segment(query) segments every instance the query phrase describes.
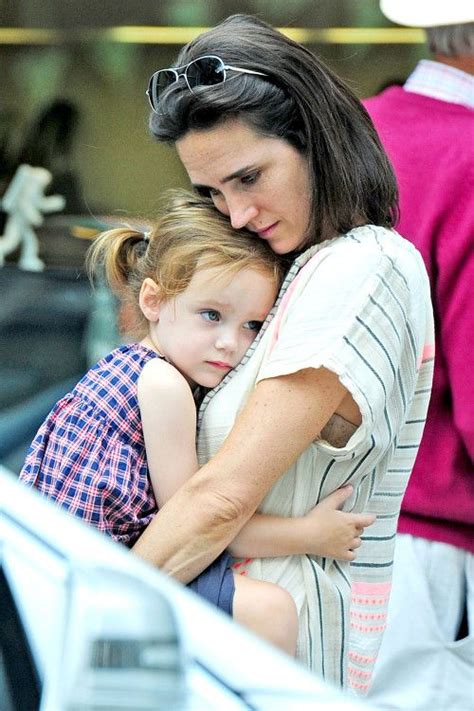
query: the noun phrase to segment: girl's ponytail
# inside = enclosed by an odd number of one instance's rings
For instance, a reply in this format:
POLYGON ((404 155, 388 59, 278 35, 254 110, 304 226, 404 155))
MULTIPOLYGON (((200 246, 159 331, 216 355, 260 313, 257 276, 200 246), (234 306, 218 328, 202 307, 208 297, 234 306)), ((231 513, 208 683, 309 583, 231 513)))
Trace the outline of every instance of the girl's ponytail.
POLYGON ((115 228, 107 231, 98 236, 88 252, 86 263, 89 276, 92 281, 99 270, 114 293, 121 295, 130 287, 130 277, 135 272, 138 262, 145 252, 147 245, 147 238, 144 233, 130 228, 115 228))

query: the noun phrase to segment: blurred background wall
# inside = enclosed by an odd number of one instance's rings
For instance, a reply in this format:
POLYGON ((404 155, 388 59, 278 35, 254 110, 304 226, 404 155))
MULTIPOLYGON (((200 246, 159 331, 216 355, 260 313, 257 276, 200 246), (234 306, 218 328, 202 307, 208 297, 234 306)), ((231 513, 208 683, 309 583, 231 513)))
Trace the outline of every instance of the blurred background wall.
POLYGON ((316 41, 310 34, 307 44, 346 80, 359 96, 368 96, 388 81, 402 81, 424 50, 419 37, 399 27, 388 42, 378 32, 389 24, 378 10, 378 0, 133 0, 15 0, 0 0, 0 140, 2 175, 8 174, 33 124, 54 100, 66 101, 75 108, 74 134, 67 158, 68 163, 77 174, 84 209, 94 214, 107 212, 153 214, 161 190, 171 185, 186 184, 186 180, 172 150, 155 144, 147 134, 148 106, 145 95, 148 77, 157 68, 171 65, 183 37, 191 36, 175 31, 163 44, 156 29, 169 26, 177 29, 210 26, 235 12, 253 13, 277 27, 323 30, 329 28, 370 28, 366 43, 358 36, 355 44, 348 35, 340 34, 337 43, 329 34, 316 41), (404 36, 409 38, 408 43, 398 43, 404 36))
MULTIPOLYGON (((102 285, 93 292, 84 272, 84 257, 90 239, 101 226, 139 216, 152 219, 165 188, 187 184, 187 179, 172 149, 154 143, 147 133, 148 103, 145 94, 149 77, 156 69, 172 65, 179 47, 201 31, 236 12, 255 14, 292 35, 322 57, 362 97, 375 93, 385 84, 403 81, 425 50, 420 30, 390 26, 381 14, 376 0, 132 0, 0 0, 0 201, 19 164, 43 166, 54 175, 48 191, 66 196, 64 211, 46 216, 43 225, 36 229, 44 271, 26 271, 17 267, 18 253, 11 253, 0 271, 0 462, 18 473, 34 433, 56 400, 71 388, 87 368, 127 336, 118 328, 123 321, 115 299, 102 285)), ((0 202, 0 237, 4 231, 7 215, 0 202)))

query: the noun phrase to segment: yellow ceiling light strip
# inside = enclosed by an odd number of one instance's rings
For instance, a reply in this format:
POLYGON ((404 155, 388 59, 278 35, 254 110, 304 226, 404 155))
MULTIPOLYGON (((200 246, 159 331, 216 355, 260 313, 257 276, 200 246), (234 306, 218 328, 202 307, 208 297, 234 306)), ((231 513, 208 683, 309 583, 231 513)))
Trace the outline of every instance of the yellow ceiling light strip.
MULTIPOLYGON (((103 41, 117 43, 170 45, 184 45, 209 27, 148 26, 122 26, 108 28, 75 30, 70 32, 50 29, 0 28, 0 44, 25 45, 43 45, 76 42, 88 42, 103 41)), ((423 30, 414 28, 370 28, 348 27, 320 28, 297 28, 283 27, 278 29, 292 39, 303 44, 422 44, 425 40, 423 30)))
POLYGON ((425 36, 422 30, 415 28, 371 28, 349 27, 335 27, 333 28, 279 28, 282 33, 302 44, 320 43, 325 44, 416 44, 425 42, 425 36))
POLYGON ((184 45, 206 30, 211 29, 208 27, 195 27, 161 26, 154 27, 148 26, 124 26, 122 27, 112 27, 105 30, 101 33, 101 38, 114 42, 125 43, 150 44, 165 44, 184 45))
POLYGON ((0 28, 0 44, 23 45, 40 45, 57 44, 67 40, 65 34, 66 33, 51 29, 21 28, 0 28))
MULTIPOLYGON (((330 44, 415 44, 424 42, 424 31, 414 28, 359 28, 355 27, 315 28, 298 28, 280 27, 279 30, 284 34, 294 40, 303 44, 313 44, 317 43, 330 44)), ((185 44, 204 31, 211 29, 207 27, 157 27, 126 26, 110 28, 102 32, 103 38, 111 41, 149 44, 185 44)))

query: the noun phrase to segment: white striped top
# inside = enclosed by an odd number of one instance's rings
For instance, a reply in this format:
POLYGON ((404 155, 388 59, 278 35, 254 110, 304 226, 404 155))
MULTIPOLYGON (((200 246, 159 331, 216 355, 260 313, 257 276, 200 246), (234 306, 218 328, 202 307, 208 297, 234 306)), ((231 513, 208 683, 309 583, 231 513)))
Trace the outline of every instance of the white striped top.
POLYGON ((325 367, 336 372, 359 406, 363 421, 344 447, 337 448, 318 437, 265 497, 260 511, 285 516, 301 516, 332 491, 350 481, 356 489, 345 510, 376 512, 378 521, 368 529, 354 565, 309 555, 255 560, 248 565, 249 576, 271 581, 288 589, 296 601, 300 619, 298 656, 308 667, 331 682, 366 692, 383 633, 391 578, 395 530, 401 502, 420 441, 430 394, 434 347, 433 324, 428 280, 423 262, 417 250, 394 231, 365 225, 308 250, 296 261, 288 275, 276 305, 263 330, 238 368, 204 399, 200 415, 199 456, 203 463, 217 451, 256 382, 311 367, 325 367))

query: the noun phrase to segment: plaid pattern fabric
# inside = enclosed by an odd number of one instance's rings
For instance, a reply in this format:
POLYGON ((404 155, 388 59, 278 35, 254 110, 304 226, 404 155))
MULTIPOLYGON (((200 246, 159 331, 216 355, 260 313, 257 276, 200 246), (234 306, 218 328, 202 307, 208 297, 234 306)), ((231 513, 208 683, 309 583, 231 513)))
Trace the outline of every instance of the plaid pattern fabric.
POLYGON ((474 108, 474 77, 465 72, 439 62, 428 60, 421 60, 404 85, 405 90, 440 100, 463 105, 469 108, 474 108))
POLYGON ((137 382, 145 363, 157 354, 135 342, 114 350, 86 373, 73 390, 56 404, 39 430, 29 450, 20 478, 26 484, 35 488, 76 516, 126 545, 131 546, 156 513, 157 507, 148 473, 145 448, 137 397, 137 382))

